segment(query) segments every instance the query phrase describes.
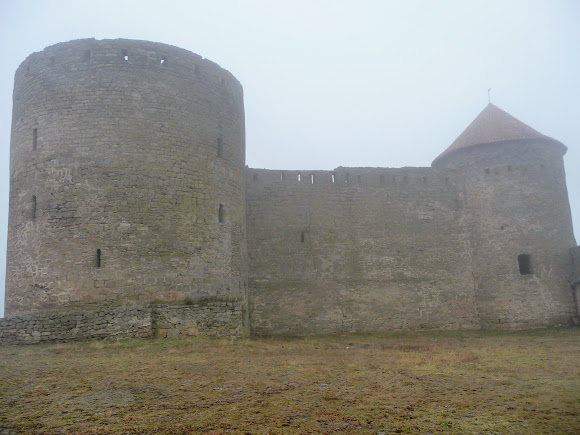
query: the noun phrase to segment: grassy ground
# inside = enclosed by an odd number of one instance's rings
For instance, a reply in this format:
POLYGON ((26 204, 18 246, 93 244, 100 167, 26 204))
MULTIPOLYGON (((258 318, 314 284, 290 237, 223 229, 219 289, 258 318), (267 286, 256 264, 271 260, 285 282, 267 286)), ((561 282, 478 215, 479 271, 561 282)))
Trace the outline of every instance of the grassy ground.
POLYGON ((68 434, 139 433, 315 433, 342 432, 385 433, 496 433, 501 434, 580 433, 580 328, 503 333, 483 332, 415 333, 294 339, 250 339, 234 340, 199 338, 176 340, 140 340, 0 347, 0 433, 64 433, 68 434))

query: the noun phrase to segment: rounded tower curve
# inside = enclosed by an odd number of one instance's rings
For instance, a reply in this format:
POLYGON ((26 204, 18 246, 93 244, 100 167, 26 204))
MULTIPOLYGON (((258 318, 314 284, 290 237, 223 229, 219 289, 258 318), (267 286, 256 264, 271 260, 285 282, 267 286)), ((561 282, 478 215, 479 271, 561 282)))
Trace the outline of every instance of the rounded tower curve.
POLYGON ((67 308, 205 299, 244 300, 246 296, 245 200, 244 181, 245 147, 243 94, 241 85, 229 72, 189 51, 163 44, 143 41, 86 39, 57 44, 29 56, 18 68, 15 78, 10 167, 10 201, 6 288, 6 312, 8 316, 67 308))
POLYGON ((490 103, 446 151, 435 159, 432 166, 459 170, 465 182, 465 223, 470 235, 476 297, 481 326, 485 328, 507 327, 516 328, 565 324, 576 315, 574 298, 568 278, 572 274, 571 248, 576 246, 572 226, 571 214, 566 186, 563 157, 567 149, 563 144, 536 131, 490 103))

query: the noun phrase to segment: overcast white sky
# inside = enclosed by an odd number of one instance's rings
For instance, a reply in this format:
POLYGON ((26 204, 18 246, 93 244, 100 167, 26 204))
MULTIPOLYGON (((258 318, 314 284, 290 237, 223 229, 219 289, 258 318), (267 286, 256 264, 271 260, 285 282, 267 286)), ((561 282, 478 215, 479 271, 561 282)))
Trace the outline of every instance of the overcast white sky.
POLYGON ((487 89, 492 87, 492 102, 533 128, 564 143, 569 149, 565 158, 570 198, 576 234, 580 233, 580 1, 489 1, 357 1, 193 0, 189 1, 77 0, 0 0, 0 293, 0 316, 3 311, 9 175, 9 153, 13 76, 19 64, 30 54, 58 42, 87 37, 144 39, 176 45, 207 57, 233 73, 244 86, 247 140, 247 163, 250 167, 279 169, 330 169, 340 166, 429 166, 432 160, 449 146, 487 104, 487 89))

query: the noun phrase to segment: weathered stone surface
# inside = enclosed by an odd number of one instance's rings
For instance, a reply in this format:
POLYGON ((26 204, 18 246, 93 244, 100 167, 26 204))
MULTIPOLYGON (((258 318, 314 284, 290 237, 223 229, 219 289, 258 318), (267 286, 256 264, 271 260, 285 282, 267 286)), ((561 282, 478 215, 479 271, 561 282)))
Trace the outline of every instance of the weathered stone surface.
POLYGON ((10 204, 6 288, 6 314, 10 316, 54 310, 92 308, 158 301, 175 302, 206 297, 244 300, 246 296, 246 260, 244 200, 245 150, 243 94, 241 85, 229 72, 189 51, 167 45, 145 41, 85 39, 55 45, 29 56, 16 71, 15 78, 10 170, 10 204), (224 222, 218 222, 221 203, 224 222))
POLYGON ((76 312, 43 313, 0 319, 0 345, 21 344, 34 344, 44 342, 56 342, 108 338, 132 338, 167 337, 172 338, 201 335, 208 336, 245 336, 243 310, 240 303, 228 302, 226 303, 209 303, 204 307, 182 306, 135 306, 106 308, 76 312), (162 329, 159 325, 166 325, 162 329))
POLYGON ((565 324, 577 319, 576 300, 570 282, 578 289, 579 263, 564 176, 564 145, 539 133, 490 104, 430 168, 338 168, 333 171, 280 171, 245 168, 243 90, 235 78, 217 65, 185 50, 157 43, 123 40, 80 40, 55 45, 28 57, 16 71, 11 150, 11 184, 6 283, 6 320, 0 322, 0 343, 40 342, 112 336, 181 337, 191 335, 238 336, 248 334, 309 334, 421 329, 520 328, 565 324))
POLYGON ((310 333, 365 332, 415 328, 450 329, 479 327, 473 284, 469 238, 465 227, 463 182, 457 171, 426 168, 387 169, 383 168, 339 168, 334 171, 283 171, 249 170, 247 181, 248 250, 250 261, 250 308, 253 333, 306 334, 310 333))
POLYGON ((65 312, 54 314, 36 314, 0 319, 0 345, 15 344, 34 344, 44 342, 57 342, 104 338, 144 338, 151 337, 153 333, 152 322, 152 309, 144 307, 133 307, 105 308, 98 310, 88 310, 80 312, 65 312), (104 315, 111 315, 111 319, 105 323, 101 320, 104 315))

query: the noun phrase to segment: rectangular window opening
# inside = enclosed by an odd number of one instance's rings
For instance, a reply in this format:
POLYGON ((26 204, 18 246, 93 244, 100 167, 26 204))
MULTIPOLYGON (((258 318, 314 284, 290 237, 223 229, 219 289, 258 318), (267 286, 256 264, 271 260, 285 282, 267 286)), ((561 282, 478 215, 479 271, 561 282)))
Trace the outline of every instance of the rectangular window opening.
POLYGON ((36 195, 33 195, 32 198, 32 210, 31 215, 32 219, 35 219, 36 217, 37 204, 37 200, 36 195))
POLYGON ((101 249, 97 249, 96 254, 96 267, 99 268, 101 267, 101 249))
POLYGON ((345 179, 345 183, 346 183, 348 184, 350 176, 349 173, 347 173, 345 179))
POLYGON ((33 150, 36 150, 37 148, 38 133, 38 129, 36 128, 34 128, 33 131, 33 150))
POLYGON ((285 178, 285 174, 286 173, 282 172, 280 174, 280 179, 282 182, 285 178))
POLYGON ((297 176, 297 180, 300 181, 301 181, 301 174, 298 174, 297 176))
POLYGON ((332 183, 335 183, 336 179, 335 178, 335 174, 333 173, 332 175, 331 173, 332 183))
POLYGON ((258 179, 258 177, 257 173, 254 173, 253 176, 253 180, 255 183, 258 179))
POLYGON ((222 139, 220 136, 217 140, 217 157, 222 157, 223 155, 223 144, 222 139))
POLYGON ((218 217, 219 224, 220 223, 224 223, 225 221, 225 211, 224 206, 223 204, 219 204, 218 217))
POLYGON ((312 173, 310 179, 311 177, 311 184, 314 184, 314 176, 312 173))
POLYGON ((160 60, 160 65, 165 66, 167 66, 167 58, 163 56, 162 56, 160 60))
POLYGON ((303 232, 301 232, 301 242, 304 243, 305 241, 305 233, 303 232))
POLYGON ((123 51, 122 49, 122 56, 125 61, 128 61, 129 59, 128 50, 124 49, 123 51))
POLYGON ((531 267, 531 256, 528 254, 519 254, 518 257, 519 272, 522 275, 532 274, 531 267))

